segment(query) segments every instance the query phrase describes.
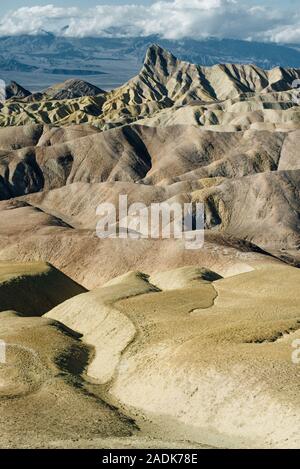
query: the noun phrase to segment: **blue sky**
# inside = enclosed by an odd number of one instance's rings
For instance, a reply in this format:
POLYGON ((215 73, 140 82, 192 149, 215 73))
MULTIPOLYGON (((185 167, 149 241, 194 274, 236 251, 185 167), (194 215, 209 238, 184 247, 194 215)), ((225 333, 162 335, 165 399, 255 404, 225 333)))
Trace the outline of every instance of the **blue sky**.
POLYGON ((119 5, 131 3, 149 4, 153 3, 152 0, 142 0, 138 1, 136 0, 131 2, 130 0, 11 0, 3 4, 1 1, 0 8, 1 12, 6 12, 10 10, 26 6, 43 5, 53 4, 53 5, 62 7, 67 6, 85 6, 90 7, 101 4, 119 5))
POLYGON ((145 0, 13 0, 0 4, 0 35, 23 34, 36 34, 43 29, 70 36, 104 36, 110 34, 125 36, 144 36, 156 34, 169 39, 179 39, 184 37, 203 38, 210 36, 238 38, 247 40, 268 41, 300 44, 300 21, 299 0, 145 0))
MULTIPOLYGON (((81 6, 92 7, 99 4, 120 5, 128 4, 130 3, 148 5, 154 2, 156 0, 87 0, 11 0, 7 2, 1 2, 0 6, 0 10, 2 14, 3 14, 11 10, 26 6, 43 5, 53 4, 53 5, 62 7, 67 6, 81 6)), ((265 5, 270 7, 274 7, 282 9, 297 7, 297 3, 299 6, 299 0, 285 0, 284 2, 281 0, 263 0, 259 1, 253 0, 249 0, 245 2, 249 5, 265 5)), ((186 0, 188 5, 188 0, 186 0)))

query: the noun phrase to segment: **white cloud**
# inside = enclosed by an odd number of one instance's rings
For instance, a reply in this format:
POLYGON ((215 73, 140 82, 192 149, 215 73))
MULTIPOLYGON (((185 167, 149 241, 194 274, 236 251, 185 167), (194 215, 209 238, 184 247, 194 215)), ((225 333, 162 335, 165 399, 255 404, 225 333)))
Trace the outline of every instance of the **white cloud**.
POLYGON ((5 15, 2 21, 0 21, 0 35, 14 35, 26 33, 31 34, 35 34, 42 29, 52 30, 56 30, 59 28, 59 24, 68 20, 80 16, 80 11, 77 7, 65 8, 55 7, 51 4, 44 6, 22 7, 5 15))
POLYGON ((69 36, 107 36, 112 30, 114 35, 124 36, 157 34, 167 39, 177 39, 185 37, 201 38, 209 36, 226 37, 246 39, 269 40, 280 42, 300 42, 300 18, 298 14, 290 15, 281 10, 263 8, 260 4, 250 7, 244 1, 234 0, 158 0, 149 6, 131 4, 119 6, 105 5, 99 5, 92 9, 68 8, 56 7, 52 5, 29 7, 24 7, 8 13, 0 23, 0 35, 9 35, 25 33, 36 34, 42 29, 58 32, 67 25, 62 34, 69 36))

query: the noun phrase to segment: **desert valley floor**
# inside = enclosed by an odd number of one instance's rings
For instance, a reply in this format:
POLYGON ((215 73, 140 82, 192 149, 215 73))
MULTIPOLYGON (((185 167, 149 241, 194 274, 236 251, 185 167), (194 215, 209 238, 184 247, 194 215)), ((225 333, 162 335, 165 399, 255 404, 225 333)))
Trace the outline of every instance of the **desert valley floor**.
POLYGON ((292 358, 300 336, 300 155, 300 109, 293 83, 300 78, 300 69, 276 68, 267 72, 255 66, 227 64, 203 67, 181 61, 155 44, 149 48, 141 72, 124 85, 109 92, 75 79, 33 94, 14 82, 6 88, 7 99, 0 107, 0 338, 6 345, 5 362, 0 363, 0 447, 51 448, 297 448, 300 444, 300 365, 292 358), (96 234, 96 207, 105 201, 118 205, 119 194, 127 194, 129 203, 202 202, 205 208, 205 244, 200 250, 186 250, 182 239, 99 239, 96 234))

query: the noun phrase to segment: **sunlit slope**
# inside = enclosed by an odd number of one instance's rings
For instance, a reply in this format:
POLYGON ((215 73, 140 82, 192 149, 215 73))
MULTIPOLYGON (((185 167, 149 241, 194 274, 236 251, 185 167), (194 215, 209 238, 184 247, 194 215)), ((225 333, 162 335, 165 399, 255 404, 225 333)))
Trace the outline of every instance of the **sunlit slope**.
POLYGON ((299 296, 297 292, 300 276, 299 270, 285 266, 265 266, 250 272, 219 280, 189 284, 190 269, 180 271, 181 289, 155 289, 145 275, 131 273, 114 280, 102 288, 76 297, 60 305, 46 315, 62 322, 83 334, 83 339, 95 346, 95 356, 88 369, 88 374, 101 383, 107 383, 109 396, 124 408, 155 423, 157 431, 171 432, 174 437, 187 436, 193 441, 230 447, 297 447, 299 443, 299 416, 298 369, 292 361, 293 341, 300 337, 299 296))

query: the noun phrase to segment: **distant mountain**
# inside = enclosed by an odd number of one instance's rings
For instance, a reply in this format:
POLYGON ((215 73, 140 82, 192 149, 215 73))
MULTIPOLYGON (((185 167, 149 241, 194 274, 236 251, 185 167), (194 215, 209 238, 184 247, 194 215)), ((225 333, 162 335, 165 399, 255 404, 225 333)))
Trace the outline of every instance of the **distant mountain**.
POLYGON ((12 81, 11 83, 6 86, 6 99, 9 99, 13 97, 21 98, 25 98, 29 96, 31 93, 16 82, 12 81))
POLYGON ((39 68, 37 67, 20 62, 18 60, 12 59, 5 59, 0 57, 0 70, 3 71, 9 71, 16 72, 14 71, 21 72, 25 72, 30 73, 35 71, 39 68))
POLYGON ((253 64, 265 69, 270 69, 277 66, 297 68, 300 67, 300 50, 293 47, 279 45, 272 43, 262 43, 230 39, 225 39, 209 38, 201 41, 192 39, 176 40, 168 40, 160 38, 156 36, 137 40, 135 45, 139 51, 138 55, 141 61, 144 55, 144 50, 152 43, 157 43, 162 47, 170 51, 177 57, 188 62, 197 64, 207 66, 223 63, 228 63, 253 64))
POLYGON ((96 96, 105 92, 101 89, 87 82, 80 80, 71 79, 64 82, 60 84, 55 85, 43 91, 44 98, 53 99, 72 99, 85 96, 96 96))
POLYGON ((293 45, 286 46, 269 43, 261 43, 229 39, 223 39, 209 38, 201 41, 189 39, 177 40, 170 40, 162 39, 158 36, 125 38, 110 37, 104 38, 87 37, 83 38, 71 38, 60 36, 45 32, 35 36, 24 35, 0 37, 0 48, 1 52, 0 61, 1 78, 5 80, 16 80, 22 83, 31 90, 38 91, 56 82, 60 82, 70 78, 87 79, 92 83, 103 88, 112 88, 120 85, 138 73, 144 58, 146 51, 150 44, 156 43, 173 53, 176 57, 189 62, 206 66, 222 63, 254 64, 264 69, 269 69, 279 66, 285 67, 300 68, 300 49, 293 45))
POLYGON ((89 83, 82 80, 71 79, 52 86, 38 93, 33 93, 33 94, 14 81, 6 86, 6 99, 15 98, 27 98, 26 101, 30 103, 30 102, 42 100, 60 100, 73 99, 88 96, 97 96, 105 93, 105 91, 89 83))
MULTIPOLYGON (((85 75, 83 76, 94 75, 102 75, 106 73, 104 72, 99 71, 95 70, 77 69, 55 68, 54 68, 52 70, 51 68, 51 73, 55 75, 61 75, 76 76, 80 76, 85 75)), ((49 72, 49 70, 45 69, 47 70, 43 70, 45 73, 49 72)))
MULTIPOLYGON (((0 126, 19 125, 30 122, 65 125, 76 123, 89 123, 103 129, 121 126, 140 120, 142 124, 156 125, 160 123, 208 126, 225 126, 235 129, 246 129, 253 125, 257 128, 264 128, 281 126, 293 129, 299 118, 299 108, 293 100, 292 82, 300 78, 300 69, 277 67, 267 71, 253 64, 218 64, 211 66, 201 66, 177 59, 173 54, 155 43, 148 48, 139 73, 122 85, 107 92, 84 80, 72 79, 52 86, 40 92, 36 92, 23 99, 8 100, 2 107, 0 115, 0 126), (232 107, 232 112, 227 111, 232 107)), ((16 85, 18 91, 21 87, 16 85)), ((15 96, 20 97, 16 92, 15 96)))

